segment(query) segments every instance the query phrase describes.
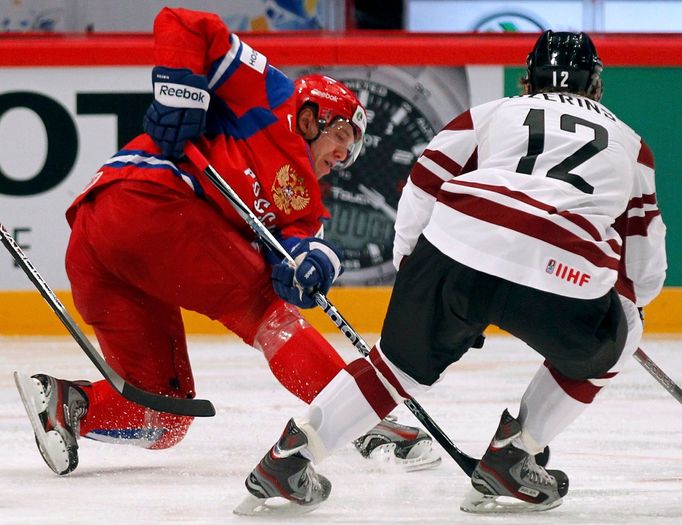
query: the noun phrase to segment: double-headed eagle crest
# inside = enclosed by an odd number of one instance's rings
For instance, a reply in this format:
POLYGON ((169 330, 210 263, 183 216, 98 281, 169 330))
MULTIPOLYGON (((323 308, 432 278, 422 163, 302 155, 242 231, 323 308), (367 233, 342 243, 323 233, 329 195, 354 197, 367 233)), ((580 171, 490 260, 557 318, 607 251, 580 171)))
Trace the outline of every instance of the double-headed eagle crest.
POLYGON ((273 183, 272 190, 273 199, 276 206, 286 214, 290 214, 292 210, 299 211, 306 207, 310 201, 308 190, 304 184, 304 180, 295 172, 289 164, 284 164, 277 172, 273 183))

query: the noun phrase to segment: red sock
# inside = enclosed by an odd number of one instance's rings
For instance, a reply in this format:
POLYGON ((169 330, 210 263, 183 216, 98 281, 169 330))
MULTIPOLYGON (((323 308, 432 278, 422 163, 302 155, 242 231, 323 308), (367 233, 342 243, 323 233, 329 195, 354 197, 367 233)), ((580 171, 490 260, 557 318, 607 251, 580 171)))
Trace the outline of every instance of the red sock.
POLYGON ((309 326, 302 328, 297 325, 295 330, 290 339, 283 344, 269 360, 269 366, 275 376, 286 389, 307 403, 310 403, 323 387, 327 385, 336 374, 347 365, 333 348, 313 327, 309 326))
POLYGON ((171 447, 183 439, 194 418, 158 412, 133 403, 122 397, 108 382, 101 380, 89 386, 82 387, 89 399, 89 407, 86 415, 80 422, 80 435, 100 441, 135 444, 145 448, 160 449, 171 447))

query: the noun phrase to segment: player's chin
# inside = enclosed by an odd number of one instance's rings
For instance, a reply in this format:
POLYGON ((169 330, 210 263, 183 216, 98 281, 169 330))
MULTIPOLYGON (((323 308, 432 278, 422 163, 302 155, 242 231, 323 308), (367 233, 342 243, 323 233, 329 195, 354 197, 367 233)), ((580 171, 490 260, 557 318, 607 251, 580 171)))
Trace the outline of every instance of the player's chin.
POLYGON ((318 179, 329 174, 331 171, 332 167, 329 163, 325 161, 321 161, 316 165, 315 170, 315 175, 316 175, 318 179))

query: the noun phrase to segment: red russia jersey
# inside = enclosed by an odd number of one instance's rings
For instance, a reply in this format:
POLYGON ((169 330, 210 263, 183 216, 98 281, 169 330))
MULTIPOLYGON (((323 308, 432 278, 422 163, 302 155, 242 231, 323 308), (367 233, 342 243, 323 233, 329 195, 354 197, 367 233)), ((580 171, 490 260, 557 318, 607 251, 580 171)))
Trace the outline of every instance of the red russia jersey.
POLYGON ((477 106, 455 118, 430 143, 414 167, 399 203, 394 251, 396 264, 411 252, 420 233, 446 255, 470 267, 527 286, 565 296, 589 299, 600 297, 617 283, 618 292, 643 306, 660 292, 666 272, 665 229, 656 203, 653 157, 638 135, 602 105, 582 96, 549 93, 506 98, 477 106))
MULTIPOLYGON (((313 171, 308 145, 296 131, 296 115, 292 81, 267 63, 267 59, 229 32, 218 16, 181 9, 164 8, 155 19, 155 64, 175 68, 190 68, 194 73, 207 75, 211 97, 206 136, 197 144, 208 160, 266 226, 284 236, 313 236, 321 231, 321 219, 329 215, 323 205, 317 179, 313 171)), ((212 202, 236 227, 251 235, 251 230, 209 180, 188 161, 175 163, 162 156, 151 138, 144 134, 137 137, 106 162, 93 180, 67 211, 67 218, 71 224, 77 205, 92 190, 122 179, 151 181, 183 191, 189 191, 212 202)))

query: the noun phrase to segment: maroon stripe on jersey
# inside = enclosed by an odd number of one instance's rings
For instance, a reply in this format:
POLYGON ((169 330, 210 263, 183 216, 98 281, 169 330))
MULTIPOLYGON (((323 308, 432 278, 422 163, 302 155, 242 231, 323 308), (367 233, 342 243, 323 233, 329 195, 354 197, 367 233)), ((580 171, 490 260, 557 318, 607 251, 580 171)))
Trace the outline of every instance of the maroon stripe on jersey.
POLYGON ((628 204, 627 209, 643 208, 645 204, 653 205, 657 204, 656 196, 655 192, 650 194, 647 194, 631 199, 628 204))
POLYGON ((585 218, 567 211, 560 212, 554 207, 532 198, 525 194, 519 191, 511 190, 508 188, 501 186, 464 181, 458 181, 452 180, 447 183, 483 189, 504 195, 522 202, 542 210, 550 214, 558 215, 578 226, 591 236, 595 241, 602 241, 601 237, 595 227, 585 218))
POLYGON ((648 227, 654 218, 660 215, 660 211, 656 210, 654 211, 645 212, 644 216, 638 216, 628 217, 627 222, 627 236, 647 236, 648 227))
POLYGON ((636 303, 636 295, 634 291, 634 285, 631 279, 630 279, 620 271, 615 287, 618 294, 630 300, 634 303, 636 303))
POLYGON ((392 411, 398 405, 378 377, 375 370, 367 360, 360 358, 350 363, 345 367, 345 371, 353 377, 361 392, 378 417, 382 419, 392 411))
POLYGON ((440 191, 438 198, 440 202, 457 211, 470 216, 497 226, 501 226, 535 238, 580 256, 596 266, 618 271, 619 265, 619 260, 608 256, 596 245, 579 237, 551 221, 483 198, 440 191))
POLYGON ((477 169, 478 168, 478 164, 477 147, 476 147, 467 161, 461 170, 461 174, 468 173, 477 169))
POLYGON ((435 198, 444 180, 439 177, 418 162, 413 167, 410 174, 410 178, 415 185, 435 198))
POLYGON ((402 397, 407 398, 411 397, 404 389, 387 364, 382 357, 376 346, 372 348, 369 354, 370 360, 374 366, 383 376, 398 392, 402 397))
POLYGON ((462 166, 439 150, 435 150, 425 149, 421 156, 423 156, 430 159, 453 176, 458 176, 462 170, 462 166))
POLYGON ((444 127, 443 130, 457 131, 460 130, 473 130, 474 128, 472 119, 470 111, 466 109, 466 111, 457 116, 444 127))
POLYGON ((647 145, 641 139, 640 144, 640 149, 638 157, 637 162, 646 166, 654 170, 654 159, 653 154, 647 145))
MULTIPOLYGON (((544 364, 560 387, 571 397, 582 403, 588 404, 592 402, 602 387, 593 384, 587 380, 573 380, 563 375, 545 360, 544 364)), ((598 379, 612 379, 617 373, 613 372, 604 374, 598 379)))
POLYGON ((619 242, 614 239, 610 239, 605 242, 614 250, 615 253, 621 254, 621 246, 619 242))

